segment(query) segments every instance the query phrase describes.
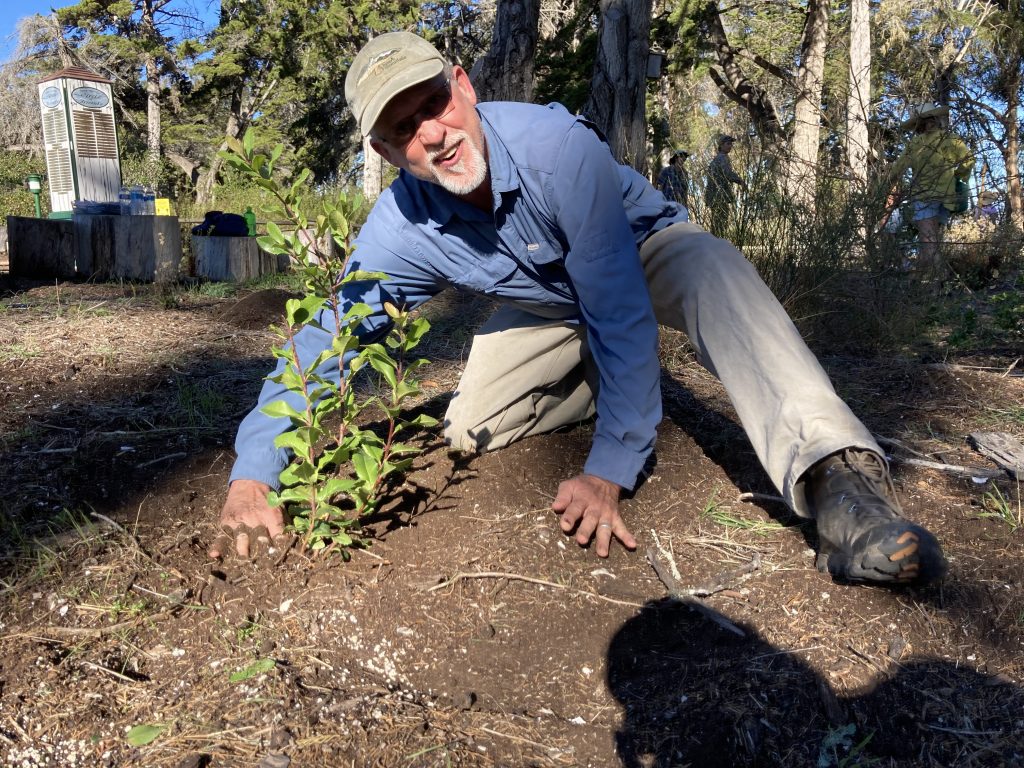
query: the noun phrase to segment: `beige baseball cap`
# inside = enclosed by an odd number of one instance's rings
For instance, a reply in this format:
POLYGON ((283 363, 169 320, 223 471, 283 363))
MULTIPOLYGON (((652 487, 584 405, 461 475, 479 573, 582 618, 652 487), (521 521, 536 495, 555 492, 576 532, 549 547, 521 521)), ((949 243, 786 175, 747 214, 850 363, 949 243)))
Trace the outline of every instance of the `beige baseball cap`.
POLYGON ((368 135, 388 103, 400 92, 436 77, 445 69, 446 61, 433 45, 417 35, 406 32, 385 33, 372 39, 359 51, 347 73, 345 84, 345 96, 364 136, 368 135))

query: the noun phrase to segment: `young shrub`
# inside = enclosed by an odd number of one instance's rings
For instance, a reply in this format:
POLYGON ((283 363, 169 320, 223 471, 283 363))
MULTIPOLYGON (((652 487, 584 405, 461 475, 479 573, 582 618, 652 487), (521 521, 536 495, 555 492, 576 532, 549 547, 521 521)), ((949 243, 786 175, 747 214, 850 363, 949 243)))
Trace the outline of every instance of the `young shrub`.
POLYGON ((307 549, 329 551, 359 544, 359 520, 379 507, 385 493, 407 471, 419 449, 402 440, 411 430, 436 425, 436 420, 423 414, 407 420, 402 413, 403 404, 421 393, 415 372, 428 361, 409 357, 430 326, 424 318, 412 318, 403 308, 384 305, 393 325, 384 343, 360 344, 355 331, 372 309, 363 303, 344 308, 334 299, 348 283, 383 279, 387 275, 356 270, 345 273, 352 251, 352 222, 358 218, 363 204, 362 196, 339 192, 334 199, 320 198, 314 217, 307 217, 308 198, 304 188, 310 172, 304 168, 292 184, 278 182, 274 166, 283 149, 279 144, 269 156, 255 151, 253 133, 247 132, 242 142, 234 141, 222 156, 232 166, 268 193, 272 202, 261 211, 267 218, 267 234, 257 240, 262 248, 274 254, 287 254, 304 279, 305 297, 287 301, 285 323, 277 331, 282 343, 273 349, 274 356, 285 361, 283 370, 270 378, 298 395, 304 407, 296 409, 281 399, 263 407, 265 415, 289 418, 292 428, 275 439, 275 447, 290 449, 295 459, 281 472, 281 491, 268 495, 269 504, 284 506, 307 549), (333 344, 312 360, 300 359, 294 338, 305 325, 333 333, 333 344), (379 375, 382 385, 378 393, 360 398, 351 384, 349 376, 368 366, 379 375), (385 414, 382 434, 358 426, 359 414, 374 405, 385 414), (338 365, 339 385, 320 373, 329 364, 338 365), (326 424, 329 415, 339 423, 333 429, 326 424), (284 229, 276 221, 288 222, 284 229))

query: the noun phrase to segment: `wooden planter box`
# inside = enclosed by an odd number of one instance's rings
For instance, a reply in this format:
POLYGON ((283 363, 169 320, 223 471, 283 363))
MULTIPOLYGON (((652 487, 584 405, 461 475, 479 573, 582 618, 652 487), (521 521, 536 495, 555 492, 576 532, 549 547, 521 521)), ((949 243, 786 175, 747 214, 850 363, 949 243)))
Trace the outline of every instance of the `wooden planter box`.
POLYGON ((287 268, 287 259, 282 266, 278 256, 268 253, 259 248, 256 237, 241 236, 208 236, 192 235, 192 244, 195 261, 195 276, 215 281, 247 281, 266 275, 275 274, 287 268))
POLYGON ((144 281, 168 282, 179 279, 182 253, 180 227, 177 216, 111 216, 78 214, 74 218, 77 253, 77 266, 79 273, 101 279, 117 278, 144 281))
POLYGON ((177 218, 172 216, 111 216, 78 214, 71 221, 8 216, 8 228, 11 275, 39 279, 95 278, 100 280, 118 278, 139 281, 172 281, 178 279, 181 256, 180 230, 177 218))

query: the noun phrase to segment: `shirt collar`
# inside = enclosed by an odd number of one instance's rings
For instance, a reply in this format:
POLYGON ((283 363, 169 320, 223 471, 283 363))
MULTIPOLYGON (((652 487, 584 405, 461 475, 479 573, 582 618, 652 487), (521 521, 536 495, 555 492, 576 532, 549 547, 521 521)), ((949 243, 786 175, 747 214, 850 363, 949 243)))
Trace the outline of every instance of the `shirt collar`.
POLYGON ((488 162, 491 178, 492 192, 497 196, 520 189, 520 183, 519 174, 505 145, 496 132, 493 126, 478 108, 487 147, 488 162))
MULTIPOLYGON (((488 167, 495 209, 500 208, 502 195, 519 190, 521 185, 519 174, 505 145, 496 132, 493 126, 477 107, 485 139, 488 167)), ((424 193, 438 205, 438 216, 434 227, 439 229, 447 224, 456 216, 465 221, 491 221, 494 215, 481 210, 470 204, 455 197, 436 184, 419 180, 415 180, 423 185, 424 193)))

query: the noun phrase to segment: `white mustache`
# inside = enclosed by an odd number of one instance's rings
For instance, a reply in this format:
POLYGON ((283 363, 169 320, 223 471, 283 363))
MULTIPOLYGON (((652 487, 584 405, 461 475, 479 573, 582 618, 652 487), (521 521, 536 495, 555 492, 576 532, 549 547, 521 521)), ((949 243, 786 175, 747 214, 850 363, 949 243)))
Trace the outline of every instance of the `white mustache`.
POLYGON ((459 143, 465 139, 465 134, 461 135, 456 135, 451 143, 447 146, 434 152, 428 154, 428 159, 430 163, 435 162, 438 158, 448 156, 457 147, 459 143))

